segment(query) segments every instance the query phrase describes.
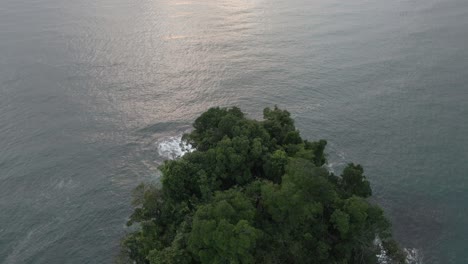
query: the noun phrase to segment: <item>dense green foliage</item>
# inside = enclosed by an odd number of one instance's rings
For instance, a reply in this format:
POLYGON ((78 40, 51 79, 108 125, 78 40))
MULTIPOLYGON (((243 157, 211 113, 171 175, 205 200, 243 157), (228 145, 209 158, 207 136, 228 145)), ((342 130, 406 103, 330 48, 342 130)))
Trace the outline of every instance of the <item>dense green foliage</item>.
POLYGON ((137 188, 134 201, 136 208, 127 225, 137 224, 137 231, 129 234, 122 243, 127 256, 137 263, 266 263, 315 263, 320 264, 377 263, 376 254, 379 250, 373 242, 377 234, 393 257, 393 263, 403 263, 404 256, 391 237, 389 225, 380 208, 366 200, 372 193, 361 165, 349 164, 339 177, 325 170, 326 157, 324 153, 326 141, 310 142, 302 139, 288 112, 276 108, 264 110, 264 121, 249 120, 238 108, 212 108, 195 120, 193 131, 183 138, 197 149, 176 160, 166 161, 160 168, 162 172, 162 188, 145 184, 137 188))

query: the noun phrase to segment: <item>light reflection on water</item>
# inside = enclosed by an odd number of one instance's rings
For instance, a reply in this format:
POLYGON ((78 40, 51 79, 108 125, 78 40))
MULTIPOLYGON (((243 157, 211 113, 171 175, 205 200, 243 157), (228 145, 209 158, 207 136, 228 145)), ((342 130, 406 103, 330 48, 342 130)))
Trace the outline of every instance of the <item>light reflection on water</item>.
POLYGON ((466 162, 468 158, 467 125, 463 118, 468 115, 466 82, 468 30, 468 5, 464 0, 369 1, 319 0, 267 1, 263 0, 141 1, 116 0, 78 1, 40 0, 5 0, 0 8, 0 207, 0 263, 107 263, 117 252, 119 239, 125 231, 124 223, 131 210, 129 201, 132 188, 142 181, 159 177, 156 167, 163 159, 158 153, 158 142, 186 131, 195 117, 209 107, 238 105, 252 117, 259 118, 263 107, 275 105, 289 109, 304 137, 312 139, 324 138, 329 139, 330 167, 337 172, 348 162, 362 162, 375 190, 376 200, 386 208, 397 235, 405 246, 420 249, 427 263, 464 263, 467 257, 464 247, 466 228, 466 162))

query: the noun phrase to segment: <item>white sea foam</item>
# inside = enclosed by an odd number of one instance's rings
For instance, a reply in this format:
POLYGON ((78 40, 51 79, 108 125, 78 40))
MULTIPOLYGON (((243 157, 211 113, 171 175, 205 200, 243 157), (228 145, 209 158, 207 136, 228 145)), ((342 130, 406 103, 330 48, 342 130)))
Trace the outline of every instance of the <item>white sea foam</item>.
POLYGON ((406 260, 407 264, 423 264, 423 257, 421 253, 417 249, 405 248, 404 251, 405 251, 407 255, 407 259, 406 260))
POLYGON ((374 241, 374 243, 380 250, 380 252, 381 253, 377 254, 378 263, 381 264, 388 264, 392 263, 390 262, 391 260, 386 251, 383 247, 382 242, 378 236, 377 235, 374 241))
MULTIPOLYGON (((404 250, 407 256, 406 257, 406 264, 423 264, 423 260, 422 256, 419 251, 419 250, 413 248, 413 249, 409 248, 405 248, 402 250, 404 250)), ((378 262, 380 264, 390 264, 392 263, 392 259, 388 256, 388 254, 382 245, 382 242, 378 236, 374 239, 374 244, 379 247, 381 253, 377 254, 378 262)))
MULTIPOLYGON (((347 159, 344 152, 342 151, 337 150, 333 151, 335 152, 333 156, 325 165, 329 172, 334 173, 336 173, 336 169, 340 169, 343 168, 346 164, 347 159)), ((335 149, 337 148, 332 148, 335 149)))
POLYGON ((180 157, 187 153, 194 151, 193 147, 182 140, 182 136, 180 135, 181 136, 177 136, 164 139, 158 142, 158 154, 162 157, 166 159, 175 159, 180 157))
POLYGON ((329 162, 324 166, 326 166, 329 172, 334 173, 335 173, 335 169, 334 168, 335 164, 333 162, 329 162))

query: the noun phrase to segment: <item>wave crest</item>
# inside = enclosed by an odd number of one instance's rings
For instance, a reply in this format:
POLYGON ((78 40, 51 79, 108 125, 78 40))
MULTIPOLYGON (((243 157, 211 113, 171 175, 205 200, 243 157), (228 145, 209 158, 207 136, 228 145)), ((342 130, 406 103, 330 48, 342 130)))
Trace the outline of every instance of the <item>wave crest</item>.
POLYGON ((164 139, 157 143, 158 145, 158 154, 165 159, 175 159, 180 157, 186 154, 187 153, 194 151, 194 148, 189 144, 182 140, 182 135, 178 135, 180 136, 171 137, 164 139))
MULTIPOLYGON (((403 249, 406 254, 406 259, 405 263, 408 264, 423 264, 423 259, 418 249, 412 248, 405 248, 403 249)), ((389 264, 393 263, 391 258, 383 247, 381 239, 377 236, 375 237, 374 243, 380 250, 380 254, 377 254, 378 264, 389 264)))

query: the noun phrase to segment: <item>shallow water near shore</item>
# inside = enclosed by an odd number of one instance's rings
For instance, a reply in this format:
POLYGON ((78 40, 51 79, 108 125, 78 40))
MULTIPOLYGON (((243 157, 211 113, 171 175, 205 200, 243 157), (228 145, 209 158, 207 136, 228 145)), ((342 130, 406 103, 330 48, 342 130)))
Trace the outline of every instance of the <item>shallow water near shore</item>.
POLYGON ((424 263, 459 264, 468 263, 468 226, 468 121, 468 2, 463 0, 410 0, 396 1, 294 0, 290 1, 242 0, 158 1, 102 0, 65 1, 51 0, 3 0, 0 9, 0 263, 111 263, 118 253, 119 241, 126 231, 125 223, 132 210, 130 203, 132 189, 143 181, 157 181, 160 175, 156 167, 166 158, 181 155, 185 150, 177 150, 177 137, 189 130, 194 118, 211 106, 240 106, 251 118, 261 118, 262 108, 275 105, 290 110, 304 139, 328 139, 329 168, 338 173, 347 162, 362 163, 372 184, 375 200, 384 207, 393 224, 396 237, 404 247, 417 249, 424 263))

